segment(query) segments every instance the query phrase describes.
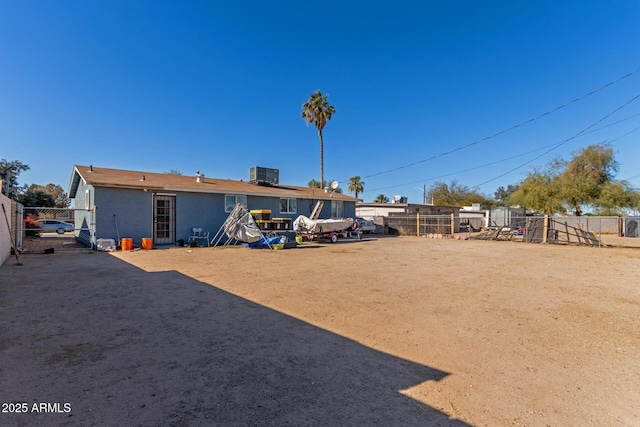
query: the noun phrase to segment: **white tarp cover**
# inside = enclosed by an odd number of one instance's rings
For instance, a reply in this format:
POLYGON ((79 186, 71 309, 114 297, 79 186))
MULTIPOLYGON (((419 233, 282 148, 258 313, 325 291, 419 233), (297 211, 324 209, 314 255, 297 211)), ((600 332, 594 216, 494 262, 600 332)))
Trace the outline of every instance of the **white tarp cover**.
POLYGON ((329 219, 323 219, 313 220, 301 214, 293 223, 293 229, 297 232, 319 233, 323 233, 346 230, 354 224, 354 220, 351 218, 329 219))
POLYGON ((260 229, 249 212, 243 208, 239 208, 239 204, 229 216, 223 225, 225 233, 231 238, 234 238, 240 241, 250 243, 258 241, 263 235, 260 229))

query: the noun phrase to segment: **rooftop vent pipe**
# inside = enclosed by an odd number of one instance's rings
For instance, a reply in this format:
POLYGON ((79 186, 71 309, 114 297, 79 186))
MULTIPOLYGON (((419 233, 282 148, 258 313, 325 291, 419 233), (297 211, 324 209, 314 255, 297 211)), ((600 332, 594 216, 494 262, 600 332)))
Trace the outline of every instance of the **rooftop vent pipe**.
POLYGON ((196 180, 198 183, 202 183, 204 179, 204 174, 201 174, 200 171, 197 171, 196 174, 196 180))

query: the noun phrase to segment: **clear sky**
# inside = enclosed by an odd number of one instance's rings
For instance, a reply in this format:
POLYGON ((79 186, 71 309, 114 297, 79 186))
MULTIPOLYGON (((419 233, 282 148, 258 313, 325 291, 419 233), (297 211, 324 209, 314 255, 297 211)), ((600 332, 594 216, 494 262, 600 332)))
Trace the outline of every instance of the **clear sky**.
POLYGON ((421 202, 423 185, 454 180, 492 196, 497 187, 520 181, 532 167, 543 167, 554 155, 566 157, 579 148, 606 140, 614 147, 620 166, 618 177, 640 188, 640 98, 640 77, 640 0, 464 1, 159 1, 28 1, 0 0, 0 158, 25 162, 32 169, 20 175, 20 184, 58 184, 67 188, 74 164, 157 172, 176 169, 189 176, 198 170, 210 177, 248 180, 250 166, 278 168, 282 184, 305 185, 312 179, 319 180, 319 144, 316 130, 301 119, 301 105, 319 88, 337 111, 325 129, 325 179, 339 181, 344 189, 350 176, 359 175, 365 183, 364 201, 371 201, 379 194, 408 196, 410 202, 421 202), (557 111, 542 115, 631 73, 627 77, 557 111), (541 115, 539 119, 500 133, 541 115))

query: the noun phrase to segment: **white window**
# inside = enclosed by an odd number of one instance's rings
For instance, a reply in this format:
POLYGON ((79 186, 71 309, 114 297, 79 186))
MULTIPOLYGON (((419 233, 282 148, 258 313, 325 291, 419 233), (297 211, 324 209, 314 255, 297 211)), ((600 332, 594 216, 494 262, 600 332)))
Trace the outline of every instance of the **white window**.
POLYGON ((247 207, 247 196, 245 195, 225 195, 225 212, 229 213, 233 210, 236 205, 236 204, 240 204, 246 207, 247 207))
POLYGON ((280 198, 280 213, 288 213, 293 214, 297 213, 297 199, 280 198))
POLYGON ((344 206, 343 201, 331 201, 331 217, 334 218, 343 218, 344 216, 344 206))
POLYGON ((91 208, 90 201, 90 191, 88 188, 85 192, 85 209, 89 210, 91 208))

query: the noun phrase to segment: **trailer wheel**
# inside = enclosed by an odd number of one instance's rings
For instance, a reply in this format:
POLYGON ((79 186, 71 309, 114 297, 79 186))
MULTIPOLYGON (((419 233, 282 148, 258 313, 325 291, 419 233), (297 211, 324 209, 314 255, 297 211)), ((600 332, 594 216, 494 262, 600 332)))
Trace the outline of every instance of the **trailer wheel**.
POLYGON ((338 239, 338 236, 336 234, 332 234, 331 237, 331 241, 332 243, 336 243, 338 239))

